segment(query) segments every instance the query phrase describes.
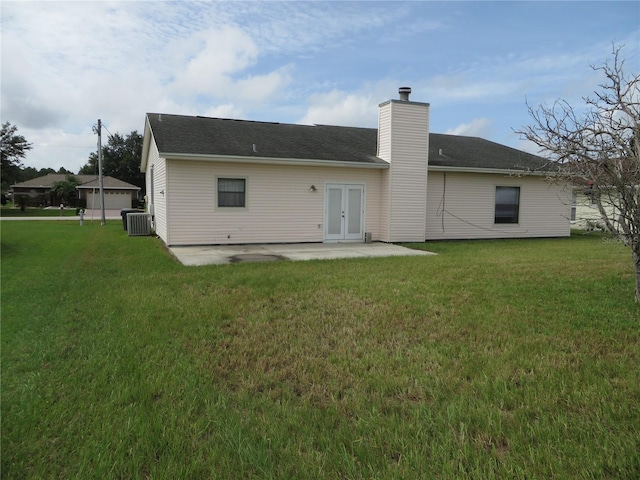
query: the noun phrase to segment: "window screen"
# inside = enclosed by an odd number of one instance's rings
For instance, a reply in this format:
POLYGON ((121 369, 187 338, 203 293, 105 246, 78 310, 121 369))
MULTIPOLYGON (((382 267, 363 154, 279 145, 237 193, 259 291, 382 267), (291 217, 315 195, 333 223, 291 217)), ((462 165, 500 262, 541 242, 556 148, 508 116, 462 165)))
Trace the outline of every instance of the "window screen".
POLYGON ((519 201, 520 187, 504 187, 498 186, 496 188, 495 201, 495 223, 518 223, 519 219, 519 201))
POLYGON ((246 181, 243 179, 219 178, 218 181, 218 207, 245 207, 245 195, 246 191, 245 186, 246 181))

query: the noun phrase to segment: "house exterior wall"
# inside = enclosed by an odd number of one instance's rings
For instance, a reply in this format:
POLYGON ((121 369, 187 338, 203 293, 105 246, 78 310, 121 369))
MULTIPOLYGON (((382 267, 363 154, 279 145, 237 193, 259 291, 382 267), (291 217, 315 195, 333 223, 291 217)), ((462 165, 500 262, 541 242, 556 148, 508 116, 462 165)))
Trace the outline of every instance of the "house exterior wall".
POLYGON ((390 242, 391 235, 390 234, 390 196, 391 184, 389 170, 380 171, 381 177, 381 184, 379 201, 380 215, 379 222, 380 226, 379 233, 379 240, 385 242, 390 242))
MULTIPOLYGON (((596 205, 592 202, 590 197, 585 194, 586 189, 581 188, 574 190, 573 205, 575 209, 575 215, 572 215, 572 227, 585 230, 605 230, 604 222, 596 205)), ((619 212, 612 202, 607 199, 607 194, 602 195, 602 204, 606 212, 610 219, 616 220, 619 215, 619 212)))
POLYGON ((160 156, 155 142, 152 138, 150 144, 147 167, 145 177, 145 183, 147 195, 147 201, 145 202, 147 213, 153 214, 153 225, 156 233, 165 243, 169 244, 167 222, 169 194, 167 187, 167 160, 160 156))
POLYGON ((511 177, 506 175, 473 173, 430 171, 427 190, 427 201, 428 207, 425 238, 429 240, 450 239, 509 238, 544 237, 562 237, 570 235, 571 195, 564 186, 547 183, 543 177, 534 176, 511 177), (519 224, 494 224, 496 186, 520 186, 519 217, 519 224))
MULTIPOLYGON (((390 242, 390 194, 391 184, 389 171, 382 171, 380 199, 380 240, 386 242, 390 242)), ((377 156, 388 161, 391 157, 391 107, 385 108, 381 105, 379 112, 377 156)))
POLYGON ((388 213, 384 219, 388 226, 388 236, 383 240, 393 242, 424 241, 427 200, 427 176, 429 129, 429 105, 424 103, 393 100, 380 105, 379 145, 379 156, 390 163, 388 193, 388 213))
POLYGON ((170 211, 155 208, 159 231, 161 215, 167 214, 169 228, 165 237, 161 236, 168 245, 188 245, 301 242, 322 242, 324 237, 324 184, 361 184, 365 186, 365 231, 372 232, 374 241, 380 238, 380 188, 382 175, 380 170, 357 168, 245 164, 229 162, 176 160, 167 160, 166 178, 170 179, 165 197, 170 204, 170 211), (246 207, 217 208, 217 181, 218 177, 231 178, 242 178, 246 180, 246 207), (317 188, 315 192, 310 191, 311 184, 317 188))
POLYGON ((391 130, 392 126, 391 119, 392 107, 392 102, 388 102, 381 105, 379 109, 378 131, 377 156, 390 162, 391 156, 391 130))
POLYGON ((48 206, 53 204, 56 199, 56 195, 51 192, 51 187, 44 187, 40 188, 36 187, 17 187, 13 186, 11 190, 13 201, 17 201, 18 196, 23 195, 29 197, 27 205, 30 206, 48 206))

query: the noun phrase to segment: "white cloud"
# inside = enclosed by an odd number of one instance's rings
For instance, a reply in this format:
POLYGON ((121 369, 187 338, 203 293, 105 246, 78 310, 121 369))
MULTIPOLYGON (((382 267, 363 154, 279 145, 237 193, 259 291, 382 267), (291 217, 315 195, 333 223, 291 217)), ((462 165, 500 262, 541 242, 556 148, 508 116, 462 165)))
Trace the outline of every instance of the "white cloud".
POLYGON ((205 110, 202 114, 203 116, 219 118, 247 119, 243 109, 232 103, 227 104, 218 105, 205 110))
MULTIPOLYGON (((270 69, 256 69, 260 52, 251 36, 236 26, 207 21, 219 5, 190 4, 150 10, 145 2, 59 2, 27 3, 3 2, 1 102, 2 121, 14 123, 34 146, 24 163, 39 168, 51 165, 76 170, 88 160, 87 150, 54 144, 53 139, 80 136, 101 118, 111 132, 126 134, 134 130, 142 131, 145 111, 245 117, 243 105, 260 104, 279 94, 292 80, 293 66, 277 65, 270 69), (189 22, 185 19, 197 12, 204 13, 205 21, 189 22)), ((72 139, 71 144, 85 144, 72 139)))
MULTIPOLYGON (((238 81, 236 85, 230 87, 237 92, 237 96, 246 101, 254 102, 257 101, 263 101, 270 98, 279 93, 284 93, 283 89, 292 82, 292 66, 286 66, 264 75, 253 75, 238 81)), ((227 96, 234 96, 233 91, 230 91, 227 96)))
POLYGON ((491 129, 493 121, 486 118, 477 118, 468 123, 461 124, 453 128, 446 131, 445 133, 451 135, 472 136, 476 137, 489 138, 491 133, 491 129))
POLYGON ((220 29, 197 33, 193 35, 191 51, 185 50, 184 54, 193 56, 177 66, 181 73, 168 85, 173 97, 188 101, 199 96, 211 99, 230 99, 248 102, 262 102, 277 94, 291 81, 292 66, 284 66, 262 74, 247 74, 247 70, 258 62, 259 52, 253 39, 239 28, 226 26, 220 29))
POLYGON ((312 95, 309 101, 310 105, 307 110, 306 114, 299 121, 299 123, 306 124, 321 124, 351 126, 369 126, 377 121, 377 106, 379 102, 371 97, 371 95, 355 94, 349 94, 336 90, 326 93, 312 95))
POLYGON ((186 56, 192 56, 186 62, 182 70, 173 83, 173 88, 184 91, 188 91, 191 95, 204 94, 216 95, 222 90, 227 91, 232 82, 230 76, 254 64, 257 58, 258 50, 251 38, 239 29, 231 27, 225 27, 219 30, 211 30, 195 33, 193 39, 198 46, 194 50, 184 52, 186 56))
MULTIPOLYGON (((308 105, 305 113, 297 122, 304 124, 321 124, 364 127, 377 127, 378 115, 378 107, 381 102, 394 98, 398 98, 398 88, 403 85, 400 81, 386 78, 375 82, 367 81, 356 86, 359 87, 351 92, 335 88, 325 93, 308 93, 308 105)), ((326 88, 326 85, 320 85, 321 88, 326 88)), ((419 94, 417 98, 422 98, 419 94)))
MULTIPOLYGON (((450 127, 467 119, 477 119, 449 130, 456 133, 487 136, 488 131, 505 132, 526 122, 525 96, 535 104, 550 98, 589 95, 598 84, 587 65, 599 62, 610 50, 607 29, 623 39, 631 65, 638 66, 638 28, 623 14, 632 8, 623 2, 601 8, 596 1, 572 15, 565 31, 543 27, 531 31, 527 42, 494 28, 495 17, 481 14, 492 7, 479 6, 473 14, 445 2, 214 2, 184 1, 2 2, 1 31, 1 121, 11 121, 35 145, 24 163, 32 166, 76 169, 84 163, 96 140, 90 129, 99 117, 111 132, 141 131, 145 112, 152 112, 376 127, 378 103, 396 97, 399 85, 413 86, 412 100, 432 102, 432 123, 450 127), (606 10, 613 17, 593 20, 599 27, 587 35, 580 35, 597 12, 606 10), (468 21, 468 36, 479 40, 470 45, 459 34, 462 20, 468 21), (562 50, 545 49, 544 45, 562 45, 562 50)), ((551 3, 533 7, 543 15, 557 7, 551 3)))
POLYGON ((61 166, 76 173, 87 161, 90 153, 97 151, 97 136, 91 130, 89 126, 85 131, 73 134, 65 132, 61 129, 53 128, 32 130, 28 129, 19 129, 18 133, 24 136, 32 145, 32 149, 28 151, 25 165, 39 169, 49 167, 58 170, 61 166))

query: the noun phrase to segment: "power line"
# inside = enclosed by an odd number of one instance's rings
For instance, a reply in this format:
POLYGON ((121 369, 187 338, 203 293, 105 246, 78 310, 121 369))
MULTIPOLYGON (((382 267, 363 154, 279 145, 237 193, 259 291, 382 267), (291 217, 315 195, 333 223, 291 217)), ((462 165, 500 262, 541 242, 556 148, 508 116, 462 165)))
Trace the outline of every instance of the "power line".
POLYGON ((108 132, 109 136, 113 137, 113 135, 106 126, 106 124, 105 126, 103 122, 102 127, 103 128, 108 132))
POLYGON ((72 145, 68 146, 58 145, 38 144, 37 143, 32 145, 35 147, 44 148, 64 148, 85 149, 89 149, 96 148, 93 146, 86 146, 72 145))

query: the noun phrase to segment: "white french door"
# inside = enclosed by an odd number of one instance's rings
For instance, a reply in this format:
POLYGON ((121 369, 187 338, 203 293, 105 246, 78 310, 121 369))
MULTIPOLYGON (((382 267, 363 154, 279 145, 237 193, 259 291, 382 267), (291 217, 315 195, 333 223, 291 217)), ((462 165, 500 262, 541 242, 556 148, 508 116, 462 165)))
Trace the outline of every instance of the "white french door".
POLYGON ((327 241, 344 241, 346 240, 355 241, 364 239, 364 185, 336 184, 327 184, 325 187, 325 204, 324 239, 327 241))

